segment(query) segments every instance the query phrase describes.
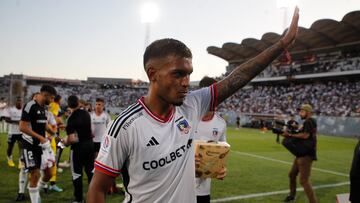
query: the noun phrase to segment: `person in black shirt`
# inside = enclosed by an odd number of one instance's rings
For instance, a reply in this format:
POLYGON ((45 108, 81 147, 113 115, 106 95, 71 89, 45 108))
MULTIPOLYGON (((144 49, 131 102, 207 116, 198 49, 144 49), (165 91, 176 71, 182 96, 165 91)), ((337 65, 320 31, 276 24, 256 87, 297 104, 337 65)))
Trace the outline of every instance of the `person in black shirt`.
POLYGON ((73 95, 68 97, 68 106, 72 109, 72 113, 69 117, 67 122, 66 131, 68 137, 61 141, 66 145, 71 145, 70 159, 72 171, 72 177, 74 189, 74 203, 83 201, 82 176, 83 167, 85 170, 85 172, 88 178, 88 184, 91 181, 93 173, 92 173, 94 166, 94 146, 92 138, 91 125, 91 121, 90 114, 84 109, 80 108, 79 101, 78 97, 73 95))
POLYGON ((236 129, 239 129, 240 127, 240 116, 237 116, 236 119, 236 129))
MULTIPOLYGON (((54 133, 52 130, 47 128, 46 105, 49 105, 54 98, 56 94, 56 90, 51 86, 47 85, 43 85, 40 90, 40 93, 32 100, 27 103, 23 108, 21 118, 19 125, 20 132, 23 132, 22 139, 22 148, 23 146, 22 154, 24 161, 25 165, 25 169, 30 172, 29 185, 29 191, 31 202, 34 203, 40 202, 40 196, 39 191, 38 184, 40 177, 40 168, 44 169, 44 174, 43 178, 40 182, 40 185, 47 186, 46 182, 48 182, 51 176, 50 172, 49 167, 44 167, 44 161, 42 163, 42 156, 48 155, 53 153, 50 147, 50 142, 45 136, 45 132, 47 131, 52 134, 54 133)), ((43 160, 48 160, 49 156, 43 160)))
POLYGON ((301 185, 302 185, 310 203, 315 203, 317 202, 315 194, 311 184, 309 180, 310 178, 312 162, 317 159, 316 152, 316 143, 317 141, 316 137, 317 129, 317 125, 316 121, 312 116, 312 108, 309 104, 305 104, 301 106, 299 114, 302 120, 304 120, 303 127, 300 128, 299 133, 292 134, 287 131, 282 136, 289 137, 293 137, 301 139, 310 140, 312 146, 308 153, 304 156, 300 156, 296 157, 289 173, 290 185, 290 194, 285 198, 284 202, 289 202, 295 200, 296 190, 296 179, 298 174, 300 175, 299 180, 301 185))
POLYGON ((350 202, 355 203, 356 203, 360 202, 360 195, 359 191, 360 185, 360 139, 358 143, 356 146, 354 151, 354 155, 350 173, 350 199, 349 197, 350 202))

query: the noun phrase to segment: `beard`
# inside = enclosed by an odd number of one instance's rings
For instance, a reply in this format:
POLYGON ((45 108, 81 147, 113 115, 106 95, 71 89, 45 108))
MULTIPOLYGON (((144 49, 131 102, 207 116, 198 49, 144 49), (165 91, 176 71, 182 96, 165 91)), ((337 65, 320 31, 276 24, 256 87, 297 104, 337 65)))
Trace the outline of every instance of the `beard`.
POLYGON ((176 102, 172 103, 172 105, 177 106, 181 106, 183 103, 183 101, 179 102, 176 102))
POLYGON ((47 105, 47 107, 50 103, 50 101, 49 100, 45 100, 45 105, 47 105))

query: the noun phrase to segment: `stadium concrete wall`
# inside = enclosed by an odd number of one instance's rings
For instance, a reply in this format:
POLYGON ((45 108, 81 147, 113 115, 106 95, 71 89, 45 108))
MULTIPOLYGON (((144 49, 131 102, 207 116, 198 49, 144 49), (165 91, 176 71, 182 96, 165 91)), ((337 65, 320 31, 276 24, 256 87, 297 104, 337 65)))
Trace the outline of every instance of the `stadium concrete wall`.
MULTIPOLYGON (((349 137, 360 137, 360 117, 339 117, 317 116, 313 116, 316 118, 318 126, 318 133, 326 135, 338 136, 349 137)), ((228 111, 226 112, 220 112, 229 125, 235 125, 236 118, 238 114, 233 111, 228 111)), ((241 121, 240 119, 241 126, 251 121, 252 117, 248 115, 240 115, 241 121)), ((300 117, 296 119, 302 124, 300 117)))

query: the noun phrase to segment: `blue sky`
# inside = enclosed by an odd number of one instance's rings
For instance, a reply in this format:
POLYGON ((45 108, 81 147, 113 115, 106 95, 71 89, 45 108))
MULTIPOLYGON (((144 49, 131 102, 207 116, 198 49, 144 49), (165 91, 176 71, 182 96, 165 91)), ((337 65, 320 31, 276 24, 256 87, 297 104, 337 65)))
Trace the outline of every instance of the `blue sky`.
MULTIPOLYGON (((74 79, 85 79, 89 77, 118 77, 140 79, 146 78, 142 65, 142 55, 144 50, 145 36, 145 25, 141 23, 140 12, 144 0, 0 0, 0 75, 12 73, 21 73, 30 75, 74 79)), ((179 1, 171 0, 152 0, 159 6, 159 17, 151 26, 150 41, 166 37, 176 38, 188 45, 193 52, 193 58, 194 72, 190 80, 200 80, 204 75, 217 76, 225 72, 226 62, 207 53, 206 48, 211 45, 220 46, 226 42, 235 42, 240 43, 242 39, 249 37, 259 38, 267 31, 282 33, 284 24, 284 10, 277 8, 277 0, 183 0, 179 1)), ((323 18, 329 18, 339 20, 348 12, 360 9, 360 0, 297 0, 300 8, 300 25, 307 28, 316 20, 323 18)))

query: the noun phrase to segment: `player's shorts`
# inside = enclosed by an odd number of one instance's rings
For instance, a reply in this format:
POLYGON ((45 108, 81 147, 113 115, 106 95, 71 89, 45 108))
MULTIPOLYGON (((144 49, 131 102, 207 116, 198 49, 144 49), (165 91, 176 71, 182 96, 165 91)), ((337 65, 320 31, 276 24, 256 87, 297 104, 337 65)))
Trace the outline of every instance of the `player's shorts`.
POLYGON ((95 152, 99 152, 101 145, 101 143, 99 142, 94 142, 94 150, 95 152))
POLYGON ((31 144, 24 140, 22 140, 22 147, 23 147, 22 151, 22 155, 23 161, 25 165, 25 170, 27 170, 40 169, 41 165, 42 148, 39 146, 35 146, 31 144))
POLYGON ((18 142, 22 140, 22 134, 8 134, 8 143, 15 143, 17 140, 18 142))

